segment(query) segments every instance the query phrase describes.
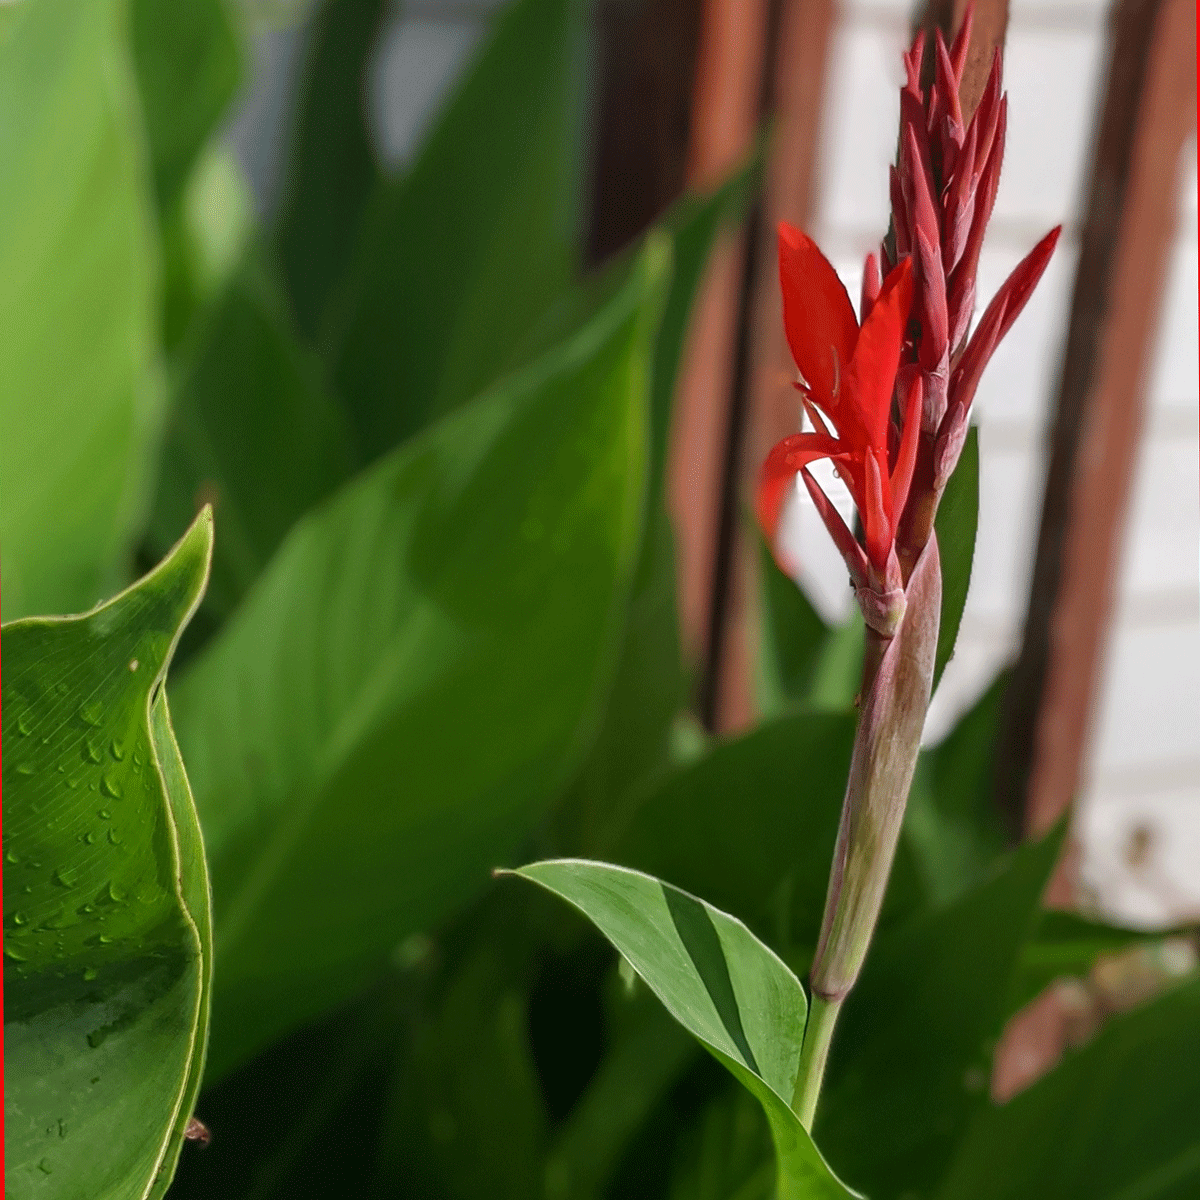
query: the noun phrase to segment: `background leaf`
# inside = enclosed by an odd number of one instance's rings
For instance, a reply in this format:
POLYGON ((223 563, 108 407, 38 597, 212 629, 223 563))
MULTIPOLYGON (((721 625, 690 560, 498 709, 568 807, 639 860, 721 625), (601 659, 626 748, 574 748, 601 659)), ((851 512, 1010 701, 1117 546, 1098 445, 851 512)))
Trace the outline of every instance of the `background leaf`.
POLYGON ((959 461, 945 488, 935 520, 935 527, 942 570, 942 604, 933 685, 935 692, 946 665, 954 651, 968 590, 974 556, 979 506, 979 463, 978 426, 971 426, 959 461))
POLYGON ((310 19, 299 96, 296 106, 276 236, 281 272, 298 330, 309 342, 316 340, 329 304, 351 258, 368 201, 382 182, 366 122, 367 66, 388 6, 381 0, 322 0, 310 19))
POLYGON ((832 1175, 786 1101, 794 1091, 807 1010, 803 988, 788 968, 739 921, 684 892, 647 875, 607 864, 574 859, 531 863, 515 872, 565 899, 588 917, 625 957, 675 1019, 698 1040, 763 1104, 777 1146, 777 1193, 784 1200, 852 1196, 832 1175))
POLYGON ((211 516, 205 512, 165 562, 137 585, 91 613, 71 619, 27 619, 3 630, 6 1154, 6 1193, 114 1199, 163 1195, 170 1180, 199 1082, 206 1033, 212 964, 207 877, 195 810, 171 732, 162 685, 173 648, 203 588, 211 545, 211 516))
POLYGON ((388 948, 466 899, 496 861, 515 851, 579 760, 612 668, 618 623, 627 601, 643 501, 648 363, 666 266, 660 247, 599 319, 568 345, 359 477, 294 529, 249 598, 184 678, 176 703, 178 725, 209 841, 221 962, 212 1043, 217 1074, 280 1033, 353 993, 377 972, 388 948))
POLYGON ((163 406, 158 350, 158 264, 136 92, 124 37, 124 5, 116 0, 79 4, 66 0, 46 0, 13 9, 0 48, 0 322, 1 327, 0 454, 0 569, 4 582, 4 615, 9 620, 32 613, 81 611, 118 586, 146 501, 163 406))
POLYGON ((1137 1011, 1113 1019, 1089 1045, 1074 1053, 1037 1083, 1002 1107, 987 1105, 974 1119, 938 1196, 940 1200, 1049 1200, 1184 1200, 1200 1191, 1200 1123, 1200 982, 1194 978, 1137 1011))
POLYGON ((516 0, 497 19, 492 36, 451 103, 443 110, 416 163, 402 180, 383 184, 371 201, 347 283, 331 314, 323 344, 330 348, 333 377, 350 413, 364 458, 369 461, 479 392, 513 363, 512 349, 570 283, 576 266, 577 207, 579 200, 584 28, 579 0, 516 0))
POLYGON ((935 1186, 989 1076, 991 1046, 999 1034, 1008 995, 1024 945, 1036 926, 1040 899, 1061 843, 1062 828, 1038 842, 1023 846, 1000 871, 947 907, 923 914, 877 942, 868 959, 861 979, 848 998, 836 1033, 825 1087, 814 1129, 832 1160, 872 1196, 895 1196, 907 1189, 920 1193, 935 1186))
POLYGON ((154 0, 129 0, 129 29, 137 80, 140 89, 152 170, 160 209, 167 213, 176 202, 196 158, 235 93, 242 74, 242 53, 239 35, 223 0, 174 0, 169 6, 154 0))
POLYGON ((295 521, 350 476, 352 460, 350 437, 342 412, 322 387, 320 364, 298 345, 290 330, 282 301, 253 253, 210 309, 180 364, 177 392, 167 426, 159 482, 148 539, 153 551, 169 544, 202 501, 214 503, 220 534, 216 544, 207 611, 223 617, 234 608, 260 574, 295 521))

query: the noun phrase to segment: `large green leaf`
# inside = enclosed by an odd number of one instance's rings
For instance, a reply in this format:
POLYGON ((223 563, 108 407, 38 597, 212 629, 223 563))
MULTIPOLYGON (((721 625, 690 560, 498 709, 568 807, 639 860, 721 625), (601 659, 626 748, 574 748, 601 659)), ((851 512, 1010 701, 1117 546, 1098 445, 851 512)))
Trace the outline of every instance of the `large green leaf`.
MULTIPOLYGON (((383 0, 323 0, 309 21, 300 93, 293 121, 285 191, 277 221, 277 241, 281 271, 298 329, 306 339, 315 340, 330 298, 349 262, 367 202, 381 180, 366 123, 366 66, 387 6, 383 0)), ((407 229, 401 236, 423 235, 407 229)))
POLYGON ((176 702, 177 723, 210 846, 221 962, 212 1046, 216 1072, 362 986, 398 939, 443 916, 481 884, 487 868, 515 851, 580 758, 611 670, 638 546, 645 480, 645 425, 650 356, 666 266, 659 245, 623 292, 573 341, 360 476, 293 530, 243 606, 183 680, 176 702))
POLYGON ((130 0, 129 13, 130 38, 141 96, 153 174, 160 207, 165 212, 174 205, 197 156, 233 96, 242 73, 240 40, 223 0, 175 0, 167 5, 158 0, 130 0))
POLYGON ((162 1196, 170 1180, 199 1083, 206 1036, 212 963, 207 874, 194 807, 170 725, 163 683, 174 646, 203 589, 211 545, 211 516, 205 512, 162 565, 129 590, 89 613, 75 618, 29 618, 3 627, 3 712, 6 1196, 101 1200, 162 1196))
POLYGON ((162 407, 162 391, 156 344, 158 322, 157 259, 135 87, 125 44, 125 6, 117 0, 41 0, 12 7, 0 44, 0 329, 0 429, 0 559, 5 617, 83 610, 115 587, 144 507, 162 407))
POLYGON ((650 876, 608 864, 578 860, 552 860, 524 866, 514 873, 538 884, 577 907, 610 940, 680 1024, 715 1056, 762 1103, 772 1130, 777 1156, 777 1193, 781 1200, 843 1198, 855 1195, 835 1178, 789 1105, 795 1089, 807 1011, 803 988, 788 968, 739 921, 683 891, 650 876))
POLYGON ((790 961, 806 962, 816 946, 855 730, 854 716, 848 713, 791 714, 763 725, 743 737, 719 744, 701 760, 671 774, 645 793, 623 832, 606 843, 609 853, 620 862, 661 877, 668 877, 744 920, 790 961))
POLYGON ((1002 1107, 987 1105, 972 1122, 938 1195, 941 1200, 1189 1200, 1200 1191, 1200 980, 1193 979, 1135 1012, 1113 1019, 1093 1042, 1073 1054, 1032 1087, 1002 1107))
POLYGON ((293 524, 348 477, 352 460, 349 436, 342 413, 323 389, 319 364, 297 344, 289 328, 284 306, 253 254, 207 313, 180 365, 177 392, 168 423, 149 537, 154 550, 170 544, 203 499, 214 502, 219 528, 207 607, 224 616, 238 603, 266 565, 293 524))
POLYGON ((414 167, 400 182, 382 184, 364 218, 355 259, 323 340, 330 348, 336 381, 352 415, 364 455, 369 460, 478 393, 512 363, 513 348, 571 281, 575 265, 576 212, 580 191, 583 53, 581 0, 517 0, 498 17, 494 35, 437 124, 414 167))
POLYGON ((979 505, 979 461, 978 428, 971 426, 960 459, 944 491, 935 520, 935 526, 942 571, 942 605, 933 686, 935 690, 946 665, 953 654, 966 600, 974 557, 979 505))
MULTIPOLYGON (((736 172, 712 194, 684 196, 648 238, 670 236, 674 248, 672 277, 655 348, 650 413, 650 477, 646 499, 647 514, 638 567, 616 675, 598 737, 563 807, 562 853, 601 853, 601 831, 620 809, 637 784, 668 763, 673 722, 686 702, 687 687, 679 639, 673 535, 662 498, 667 443, 676 382, 694 297, 718 231, 744 200, 751 167, 736 172)), ((556 305, 534 336, 540 341, 554 327, 568 326, 594 307, 634 269, 637 259, 632 251, 577 288, 556 305)))
POLYGON ((1041 841, 1023 846, 1001 871, 947 907, 923 914, 878 942, 856 987, 847 1000, 837 1033, 815 1130, 831 1159, 871 1195, 886 1197, 912 1191, 922 1195, 937 1182, 987 1079, 992 1042, 999 1034, 1007 996, 1023 947, 1035 928, 1040 899, 1061 842, 1061 828, 1041 841))

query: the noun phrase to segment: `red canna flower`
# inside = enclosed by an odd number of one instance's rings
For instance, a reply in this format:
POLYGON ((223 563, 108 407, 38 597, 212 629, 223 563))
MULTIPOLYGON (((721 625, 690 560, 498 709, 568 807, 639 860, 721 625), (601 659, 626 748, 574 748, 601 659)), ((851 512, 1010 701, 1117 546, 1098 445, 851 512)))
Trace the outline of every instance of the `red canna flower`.
POLYGON ((871 286, 861 329, 846 291, 830 263, 809 237, 783 222, 778 230, 780 274, 786 335, 801 378, 796 384, 815 431, 794 434, 775 445, 763 466, 758 493, 758 518, 772 541, 786 497, 799 471, 858 588, 883 594, 899 586, 894 550, 896 529, 907 498, 916 457, 922 396, 920 373, 910 370, 904 383, 904 420, 898 429, 892 419, 892 399, 913 296, 912 262, 906 257, 879 286, 871 286), (860 545, 805 467, 821 457, 833 460, 853 497, 862 523, 865 547, 860 545))

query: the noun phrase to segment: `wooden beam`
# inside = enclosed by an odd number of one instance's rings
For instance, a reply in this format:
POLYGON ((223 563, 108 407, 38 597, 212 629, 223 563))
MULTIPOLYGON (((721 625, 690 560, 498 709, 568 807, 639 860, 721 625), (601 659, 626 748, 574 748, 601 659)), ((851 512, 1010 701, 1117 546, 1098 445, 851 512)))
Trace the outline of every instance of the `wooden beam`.
MULTIPOLYGON (((716 246, 696 304, 673 417, 668 475, 668 503, 675 531, 681 631, 686 653, 700 665, 710 717, 718 682, 707 659, 713 638, 714 592, 724 498, 723 489, 730 425, 730 403, 737 386, 735 366, 745 259, 745 236, 732 235, 716 246)), ((688 181, 694 189, 712 188, 742 160, 751 147, 760 118, 763 69, 771 0, 706 0, 703 6, 693 99, 688 181)))
MULTIPOLYGON (((1016 826, 1035 834, 1048 829, 1069 806, 1078 788, 1111 613, 1127 506, 1144 416, 1146 385, 1176 219, 1180 151, 1195 120, 1195 7, 1191 0, 1119 0, 1111 16, 1111 52, 1051 439, 1048 474, 1022 650, 1006 702, 1006 720, 998 761, 998 798, 1016 826)), ((1056 890, 1063 899, 1067 888, 1061 880, 1056 890)))

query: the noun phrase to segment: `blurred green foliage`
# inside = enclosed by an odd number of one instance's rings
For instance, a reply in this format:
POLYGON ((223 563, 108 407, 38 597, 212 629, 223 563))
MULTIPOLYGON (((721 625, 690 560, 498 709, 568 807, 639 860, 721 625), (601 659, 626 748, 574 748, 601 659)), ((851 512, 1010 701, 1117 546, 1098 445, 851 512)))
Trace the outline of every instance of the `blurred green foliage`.
MULTIPOLYGON (((836 1041, 812 1143, 786 1111, 791 1052, 805 1020, 804 977, 817 935, 853 733, 863 642, 860 620, 831 629, 765 553, 761 558, 760 725, 732 740, 688 737, 689 666, 678 642, 672 533, 663 508, 664 465, 677 369, 710 248, 756 186, 753 163, 713 194, 686 196, 618 260, 586 276, 579 251, 588 160, 591 13, 582 0, 515 0, 502 9, 405 171, 378 162, 363 100, 387 6, 375 0, 320 0, 309 15, 276 212, 260 220, 220 131, 251 63, 241 8, 224 0, 27 0, 0 9, 0 528, 4 621, 5 966, 9 1136, 8 1196, 365 1197, 730 1200, 847 1194, 830 1170, 873 1197, 1171 1199, 1200 1190, 1200 1038, 1193 981, 1122 1017, 1004 1108, 986 1097, 992 1049, 1005 1019, 1060 974, 1080 975, 1142 935, 1038 908, 1057 838, 1011 851, 990 799, 991 758, 1002 680, 922 760, 877 941, 836 1041), (589 910, 627 958, 560 902, 488 872, 537 857, 589 856, 644 872, 617 912, 567 868, 548 884, 589 910), (95 849, 88 836, 111 772, 128 836, 95 849), (81 715, 98 699, 146 753, 120 758, 81 715), (658 949, 630 945, 629 908, 660 916, 658 949), (201 504, 216 510, 209 590, 186 632, 208 544, 201 504), (109 606, 67 622, 16 619, 81 610, 167 560, 109 606), (214 1146, 179 1151, 196 1092, 214 1146), (160 682, 177 644, 171 694, 181 763, 160 682), (124 905, 145 879, 159 882, 141 909, 124 905), (698 1050, 689 1030, 717 1052, 739 1081, 698 1050), (208 1003, 213 1040, 200 1090, 208 1003), (200 830, 213 880, 210 920, 200 830)), ((938 671, 952 655, 970 576, 978 514, 978 447, 973 434, 937 520, 945 581, 938 671)))

